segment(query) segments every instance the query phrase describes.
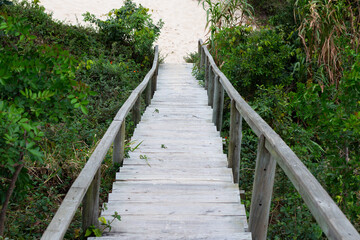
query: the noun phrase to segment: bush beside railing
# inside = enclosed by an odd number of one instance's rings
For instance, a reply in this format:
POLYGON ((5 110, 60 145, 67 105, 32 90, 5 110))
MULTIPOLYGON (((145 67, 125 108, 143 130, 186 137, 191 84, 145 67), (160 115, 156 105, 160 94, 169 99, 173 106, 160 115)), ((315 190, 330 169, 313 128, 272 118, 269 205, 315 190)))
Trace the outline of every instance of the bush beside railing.
POLYGON ((258 144, 255 174, 250 210, 249 225, 249 231, 252 232, 253 239, 266 239, 271 201, 272 194, 274 183, 276 165, 279 165, 293 184, 301 196, 325 234, 330 239, 338 240, 339 239, 360 240, 360 235, 329 195, 296 155, 274 130, 248 105, 217 66, 203 41, 199 40, 198 45, 198 49, 200 57, 200 69, 205 70, 205 82, 204 86, 208 93, 208 105, 213 108, 213 121, 216 126, 218 131, 221 131, 223 111, 224 95, 224 90, 231 100, 230 133, 230 137, 228 156, 228 167, 232 168, 235 183, 239 183, 239 173, 242 132, 242 119, 244 119, 258 137, 258 144))
POLYGON ((90 225, 98 226, 99 208, 100 171, 101 165, 108 151, 113 143, 113 162, 121 165, 124 159, 125 122, 125 118, 131 110, 135 126, 140 121, 141 115, 141 94, 145 93, 145 105, 148 106, 156 88, 159 63, 159 55, 158 46, 156 46, 154 58, 152 67, 143 80, 131 94, 118 112, 104 135, 77 178, 70 188, 63 201, 41 239, 44 240, 52 240, 63 239, 64 236, 74 216, 81 203, 83 204, 82 211, 82 228, 85 232, 90 225))

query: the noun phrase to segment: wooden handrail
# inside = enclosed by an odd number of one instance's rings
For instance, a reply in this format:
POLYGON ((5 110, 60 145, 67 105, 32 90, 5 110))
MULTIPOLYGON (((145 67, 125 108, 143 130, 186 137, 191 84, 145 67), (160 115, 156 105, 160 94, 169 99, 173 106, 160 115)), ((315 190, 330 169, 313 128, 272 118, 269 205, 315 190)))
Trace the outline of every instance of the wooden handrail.
MULTIPOLYGON (((241 145, 241 122, 243 118, 259 138, 254 184, 250 211, 249 228, 254 239, 266 239, 271 199, 275 173, 276 163, 280 166, 302 197, 307 206, 327 237, 330 239, 348 239, 356 240, 360 239, 360 235, 329 195, 301 161, 285 142, 281 138, 246 102, 235 89, 227 78, 219 69, 216 65, 213 58, 200 38, 198 45, 200 59, 200 67, 205 70, 205 86, 208 90, 208 94, 215 95, 209 96, 209 105, 213 107, 214 111, 213 120, 219 118, 219 116, 214 116, 220 114, 218 105, 214 104, 213 99, 217 98, 222 89, 215 89, 220 87, 224 89, 231 100, 230 140, 228 157, 229 163, 229 167, 233 167, 234 182, 238 184, 239 176, 240 153, 241 145), (217 80, 222 84, 215 84, 217 80), (214 90, 210 89, 215 86, 214 90)), ((217 120, 216 125, 222 122, 217 120)), ((222 127, 217 125, 219 131, 222 127)))
POLYGON ((145 89, 149 89, 145 93, 145 99, 148 106, 156 88, 156 84, 159 62, 159 55, 158 46, 155 46, 155 55, 152 67, 143 80, 132 93, 120 109, 86 164, 72 185, 48 227, 42 236, 42 240, 59 240, 63 238, 80 204, 83 203, 83 224, 82 228, 85 230, 91 225, 98 225, 99 207, 100 168, 101 164, 112 144, 114 143, 113 158, 113 163, 122 163, 124 156, 125 117, 132 109, 135 124, 139 121, 140 111, 140 98, 145 89))

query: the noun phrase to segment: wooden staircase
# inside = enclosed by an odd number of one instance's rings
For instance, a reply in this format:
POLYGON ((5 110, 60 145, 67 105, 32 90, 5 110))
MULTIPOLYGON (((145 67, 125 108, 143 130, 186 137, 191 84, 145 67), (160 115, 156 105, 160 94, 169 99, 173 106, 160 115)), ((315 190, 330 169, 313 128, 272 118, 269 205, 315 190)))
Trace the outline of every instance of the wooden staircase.
POLYGON ((251 239, 251 233, 247 232, 247 221, 244 207, 240 202, 240 196, 238 186, 233 183, 232 172, 227 166, 227 158, 222 149, 222 138, 212 122, 212 109, 208 106, 207 93, 191 75, 192 64, 160 64, 156 90, 150 106, 146 110, 132 137, 133 147, 141 143, 137 149, 129 153, 129 158, 124 159, 124 164, 117 176, 107 204, 107 209, 100 214, 109 220, 116 210, 121 216, 121 221, 114 221, 110 232, 101 237, 90 239, 212 239, 216 240, 225 239, 251 239))

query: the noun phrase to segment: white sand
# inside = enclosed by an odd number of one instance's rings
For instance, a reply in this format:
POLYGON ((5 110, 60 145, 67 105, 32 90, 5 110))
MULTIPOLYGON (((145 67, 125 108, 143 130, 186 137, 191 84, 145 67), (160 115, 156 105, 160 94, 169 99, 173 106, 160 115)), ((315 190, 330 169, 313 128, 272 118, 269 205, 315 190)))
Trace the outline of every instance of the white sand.
MULTIPOLYGON (((201 5, 198 5, 198 0, 134 0, 135 3, 141 4, 145 7, 151 9, 152 17, 155 23, 161 18, 165 24, 161 31, 160 39, 155 43, 159 45, 161 55, 166 57, 164 62, 171 63, 175 63, 184 62, 183 57, 192 52, 197 51, 197 42, 199 38, 205 39, 206 32, 204 29, 206 22, 206 14, 201 5)), ((121 0, 47 0, 41 0, 40 4, 44 6, 46 10, 53 13, 54 18, 76 24, 78 23, 83 24, 83 19, 82 14, 88 11, 98 17, 105 14, 115 8, 121 8, 123 1, 121 0)))

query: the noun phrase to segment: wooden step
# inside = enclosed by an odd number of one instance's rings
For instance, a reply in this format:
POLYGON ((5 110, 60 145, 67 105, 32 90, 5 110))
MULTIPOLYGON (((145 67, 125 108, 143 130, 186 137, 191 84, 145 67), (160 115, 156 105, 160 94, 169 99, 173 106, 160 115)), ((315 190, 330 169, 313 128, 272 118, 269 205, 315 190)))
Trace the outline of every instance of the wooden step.
POLYGON ((157 82, 158 86, 151 103, 142 115, 141 122, 136 126, 132 139, 133 143, 131 147, 138 147, 127 153, 128 155, 118 173, 102 216, 110 220, 115 212, 119 213, 122 221, 115 221, 111 224, 112 230, 103 237, 90 239, 147 239, 151 240, 158 239, 174 240, 179 239, 211 239, 215 240, 230 239, 246 240, 251 239, 251 233, 247 233, 247 222, 245 209, 240 200, 240 192, 237 185, 233 183, 232 170, 228 168, 227 157, 223 152, 223 140, 212 122, 212 109, 208 104, 207 93, 191 75, 191 64, 167 65, 160 65, 158 78, 157 82))
POLYGON ((149 235, 141 233, 116 233, 116 236, 111 236, 114 235, 110 231, 109 236, 96 238, 97 237, 89 238, 87 239, 92 240, 113 240, 117 239, 130 240, 137 240, 141 239, 150 240, 165 240, 163 239, 170 240, 248 240, 252 239, 251 237, 251 233, 247 232, 237 233, 201 233, 195 234, 197 233, 187 234, 178 234, 174 233, 170 235, 171 234, 161 233, 153 234, 149 235))

